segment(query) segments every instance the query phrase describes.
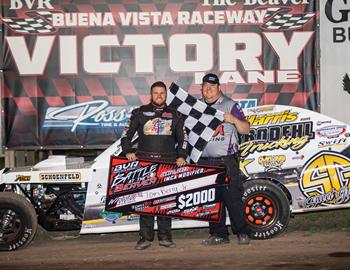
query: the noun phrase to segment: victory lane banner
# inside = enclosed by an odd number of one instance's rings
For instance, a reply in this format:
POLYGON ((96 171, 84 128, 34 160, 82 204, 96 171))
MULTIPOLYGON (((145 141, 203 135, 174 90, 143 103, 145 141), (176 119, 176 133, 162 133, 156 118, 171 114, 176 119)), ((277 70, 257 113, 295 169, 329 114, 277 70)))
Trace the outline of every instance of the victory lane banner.
POLYGON ((112 156, 110 164, 107 192, 105 209, 108 211, 113 211, 125 213, 140 213, 198 220, 219 222, 221 213, 221 201, 215 187, 226 182, 225 169, 220 167, 211 167, 192 165, 187 165, 179 167, 174 163, 159 163, 143 160, 139 160, 131 162, 122 157, 116 157, 112 156))
POLYGON ((45 149, 105 149, 120 137, 133 109, 149 102, 149 88, 155 81, 162 80, 168 86, 174 82, 196 98, 201 97, 202 76, 208 72, 216 73, 220 79, 220 86, 224 93, 239 103, 242 109, 269 104, 296 106, 317 111, 319 107, 319 54, 317 29, 319 24, 319 1, 301 0, 151 0, 144 1, 124 0, 72 1, 68 0, 7 0, 0 3, 0 44, 1 94, 3 130, 3 146, 12 150, 45 149))

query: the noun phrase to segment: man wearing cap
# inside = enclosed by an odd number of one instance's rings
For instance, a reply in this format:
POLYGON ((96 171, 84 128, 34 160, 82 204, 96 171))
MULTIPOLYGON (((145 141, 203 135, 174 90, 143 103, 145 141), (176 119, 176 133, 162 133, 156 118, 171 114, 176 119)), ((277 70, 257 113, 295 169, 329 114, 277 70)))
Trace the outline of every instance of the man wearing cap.
MULTIPOLYGON (((172 162, 176 162, 177 166, 181 166, 186 164, 187 150, 187 135, 184 126, 184 122, 180 113, 166 105, 166 99, 167 93, 166 86, 163 82, 159 81, 152 84, 150 92, 151 96, 151 102, 132 111, 131 117, 121 137, 121 144, 123 152, 129 161, 134 161, 141 158, 153 161, 172 162), (132 139, 136 132, 138 133, 138 144, 137 149, 133 149, 132 139)), ((140 238, 135 247, 136 250, 143 250, 149 247, 154 239, 154 216, 146 215, 140 215, 140 238)), ((172 240, 171 231, 171 218, 159 216, 157 218, 159 245, 164 247, 171 248, 176 246, 172 240)))
POLYGON ((249 229, 246 220, 244 216, 242 199, 243 187, 240 177, 239 156, 239 134, 248 134, 250 126, 237 102, 228 97, 221 92, 219 79, 217 75, 210 73, 204 76, 202 80, 202 100, 208 105, 216 109, 224 112, 224 122, 219 126, 211 139, 206 146, 198 163, 202 165, 217 166, 225 166, 227 175, 230 180, 229 184, 218 187, 216 190, 221 196, 223 200, 222 216, 219 223, 209 223, 209 238, 202 242, 203 245, 217 245, 229 243, 228 230, 225 224, 226 218, 225 206, 227 208, 230 218, 232 230, 238 237, 238 242, 240 245, 249 244, 249 229))

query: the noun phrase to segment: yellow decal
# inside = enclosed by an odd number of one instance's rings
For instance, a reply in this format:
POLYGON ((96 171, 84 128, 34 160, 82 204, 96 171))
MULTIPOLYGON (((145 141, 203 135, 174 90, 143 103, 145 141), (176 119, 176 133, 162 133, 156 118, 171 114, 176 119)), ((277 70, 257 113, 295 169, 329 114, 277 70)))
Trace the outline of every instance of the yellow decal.
POLYGON ((265 106, 256 108, 251 108, 248 110, 255 112, 255 113, 264 112, 270 111, 274 110, 275 106, 273 105, 269 106, 265 106))
POLYGON ((265 151, 281 149, 286 150, 290 148, 291 150, 295 151, 299 150, 305 146, 308 142, 309 140, 309 136, 305 136, 298 138, 294 138, 290 137, 286 138, 284 135, 280 140, 276 141, 268 142, 262 141, 264 142, 258 141, 249 141, 245 142, 240 145, 241 155, 243 157, 244 157, 255 152, 265 152, 265 151))
POLYGON ((243 173, 244 175, 248 177, 249 175, 247 171, 246 166, 250 164, 250 163, 254 161, 254 159, 245 159, 247 160, 242 160, 240 163, 240 169, 243 173))
POLYGON ((298 117, 298 113, 296 112, 291 112, 290 110, 286 110, 282 112, 273 113, 269 114, 253 115, 249 115, 246 119, 250 122, 251 126, 256 126, 272 124, 285 123, 296 121, 298 117))
POLYGON ((31 180, 31 176, 21 175, 16 175, 15 183, 16 182, 26 182, 31 180))
POLYGON ((307 163, 302 172, 300 186, 305 196, 309 198, 305 201, 305 207, 315 207, 319 205, 330 204, 342 204, 348 202, 350 199, 350 159, 337 153, 329 152, 322 152, 314 157, 307 163))
POLYGON ((284 155, 278 155, 274 156, 265 156, 259 157, 258 162, 259 164, 265 168, 265 171, 278 170, 282 169, 281 168, 281 167, 286 160, 286 156, 284 155))

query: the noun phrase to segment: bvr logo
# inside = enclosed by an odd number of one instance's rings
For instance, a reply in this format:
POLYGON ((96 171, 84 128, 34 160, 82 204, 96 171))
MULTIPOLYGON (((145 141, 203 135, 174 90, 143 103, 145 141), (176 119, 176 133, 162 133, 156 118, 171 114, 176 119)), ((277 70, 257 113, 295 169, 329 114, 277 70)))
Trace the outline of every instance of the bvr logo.
POLYGON ((37 3, 37 9, 45 9, 45 8, 49 9, 53 9, 53 7, 50 2, 52 0, 11 0, 10 3, 10 8, 8 9, 20 9, 24 6, 28 7, 26 8, 32 9, 35 4, 36 1, 37 3))

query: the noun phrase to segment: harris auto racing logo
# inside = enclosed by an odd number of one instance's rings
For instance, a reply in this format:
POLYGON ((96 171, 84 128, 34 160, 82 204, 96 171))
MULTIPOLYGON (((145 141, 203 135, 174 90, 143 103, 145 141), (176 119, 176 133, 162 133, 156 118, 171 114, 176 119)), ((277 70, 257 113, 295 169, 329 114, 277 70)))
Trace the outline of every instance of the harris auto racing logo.
POLYGON ((350 199, 350 160, 349 158, 335 152, 320 152, 309 160, 306 164, 301 174, 300 187, 301 190, 306 197, 304 204, 306 208, 316 207, 320 205, 336 205, 348 203, 350 199))
POLYGON ((251 126, 259 126, 273 124, 287 123, 296 121, 298 117, 299 112, 294 112, 290 110, 286 110, 284 111, 271 113, 263 114, 255 114, 247 116, 247 120, 250 122, 251 126))
POLYGON ((37 9, 39 10, 31 10, 24 13, 26 17, 6 17, 2 19, 6 26, 15 32, 23 34, 48 34, 56 32, 59 28, 80 27, 95 27, 116 26, 119 20, 122 25, 129 26, 134 24, 137 25, 173 25, 222 24, 224 19, 226 24, 242 24, 247 23, 260 24, 262 29, 271 30, 294 30, 302 27, 310 21, 315 15, 314 13, 304 13, 294 12, 292 8, 288 7, 278 7, 258 8, 251 10, 231 10, 223 11, 219 10, 199 11, 194 11, 191 13, 188 11, 180 11, 176 14, 167 11, 161 12, 119 12, 116 14, 109 12, 89 12, 75 13, 76 12, 65 13, 59 10, 52 10, 52 5, 49 10, 37 9), (221 16, 220 20, 216 19, 221 16))
POLYGON ((135 107, 127 106, 110 106, 108 102, 103 100, 98 100, 82 103, 81 103, 63 107, 51 107, 47 109, 43 126, 43 128, 69 128, 73 133, 78 127, 91 128, 119 127, 123 128, 125 127, 132 111, 135 107))

